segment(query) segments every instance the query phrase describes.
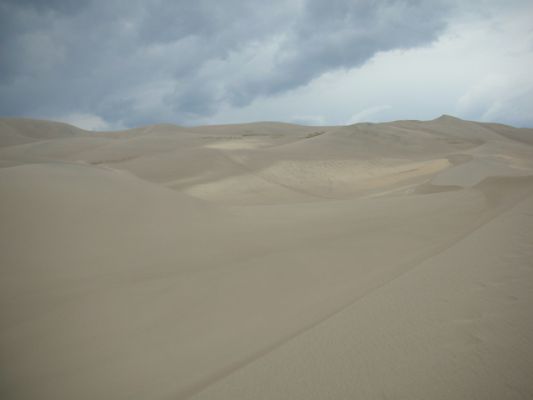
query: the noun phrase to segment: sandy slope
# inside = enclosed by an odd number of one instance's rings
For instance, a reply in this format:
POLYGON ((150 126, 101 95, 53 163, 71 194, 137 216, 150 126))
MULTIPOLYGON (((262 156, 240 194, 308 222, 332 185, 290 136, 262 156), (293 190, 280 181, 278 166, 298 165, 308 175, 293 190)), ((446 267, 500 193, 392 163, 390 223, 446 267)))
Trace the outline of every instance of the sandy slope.
POLYGON ((161 124, 119 132, 89 133, 64 124, 12 119, 0 119, 0 259, 0 397, 8 399, 298 399, 395 398, 416 399, 527 398, 533 396, 532 311, 533 303, 533 146, 528 144, 533 131, 464 121, 446 115, 431 122, 409 121, 341 127, 307 127, 270 123, 187 128, 161 124))
POLYGON ((533 297, 533 246, 531 242, 533 227, 533 197, 529 197, 441 251, 419 263, 410 270, 349 304, 337 313, 275 348, 270 352, 227 374, 193 398, 198 399, 320 399, 375 398, 410 399, 522 399, 532 396, 533 348, 532 344, 533 320, 531 316, 533 297))

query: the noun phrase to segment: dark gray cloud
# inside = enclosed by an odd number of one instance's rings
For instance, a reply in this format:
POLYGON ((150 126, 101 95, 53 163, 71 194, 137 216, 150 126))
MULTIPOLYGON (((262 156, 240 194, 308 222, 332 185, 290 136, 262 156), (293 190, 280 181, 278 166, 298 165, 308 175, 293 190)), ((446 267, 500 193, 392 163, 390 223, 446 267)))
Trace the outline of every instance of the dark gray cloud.
POLYGON ((430 44, 443 31, 453 10, 449 2, 414 0, 275 0, 267 2, 260 0, 196 0, 100 0, 80 2, 72 0, 0 0, 0 114, 54 116, 82 113, 95 114, 111 122, 122 122, 128 125, 165 121, 190 122, 195 118, 213 113, 222 105, 244 106, 259 97, 282 93, 299 87, 328 71, 361 65, 379 51, 430 44))
POLYGON ((238 104, 245 104, 259 94, 275 94, 307 83, 314 78, 329 70, 342 67, 349 68, 360 65, 378 52, 398 48, 407 48, 432 42, 445 27, 451 7, 437 1, 428 2, 419 0, 387 1, 307 0, 292 29, 278 51, 270 71, 249 81, 237 82, 229 93, 238 104))

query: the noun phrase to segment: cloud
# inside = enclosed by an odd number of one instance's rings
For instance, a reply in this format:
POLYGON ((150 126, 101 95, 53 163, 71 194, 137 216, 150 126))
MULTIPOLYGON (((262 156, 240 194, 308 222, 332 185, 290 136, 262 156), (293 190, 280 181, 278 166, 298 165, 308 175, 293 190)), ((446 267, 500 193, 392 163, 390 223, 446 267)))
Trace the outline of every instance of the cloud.
POLYGON ((103 131, 108 130, 119 129, 122 127, 117 125, 113 126, 111 125, 100 117, 96 115, 90 114, 79 114, 75 113, 70 115, 55 117, 54 120, 64 122, 86 130, 97 131, 103 131))
POLYGON ((264 1, 166 0, 94 0, 81 3, 70 0, 32 1, 0 0, 0 113, 10 115, 34 115, 45 116, 79 114, 96 115, 111 123, 123 122, 128 125, 160 121, 189 122, 215 113, 225 105, 244 107, 259 98, 279 95, 303 86, 329 71, 362 65, 379 51, 430 44, 444 29, 452 8, 447 2, 415 0, 375 0, 370 2, 347 0, 282 0, 264 1))
POLYGON ((347 125, 353 124, 361 122, 373 122, 373 118, 384 111, 389 110, 393 107, 389 105, 382 105, 380 106, 376 106, 364 109, 351 116, 347 123, 347 125))
POLYGON ((240 102, 244 104, 259 95, 271 95, 304 85, 325 72, 341 68, 352 68, 363 64, 378 52, 399 48, 408 48, 430 43, 437 38, 446 26, 446 18, 450 12, 450 7, 440 1, 378 1, 368 2, 344 0, 334 0, 326 2, 319 0, 308 0, 299 16, 295 21, 293 29, 287 32, 285 39, 272 59, 268 73, 238 82, 231 89, 239 94, 240 102))
MULTIPOLYGON (((493 120, 513 125, 533 127, 531 113, 533 98, 533 76, 530 72, 533 64, 533 33, 530 20, 533 13, 533 3, 518 5, 506 3, 507 8, 502 4, 485 8, 485 12, 481 17, 479 12, 462 12, 451 19, 445 32, 435 41, 428 45, 410 48, 379 52, 361 66, 331 70, 324 73, 307 84, 275 95, 259 97, 246 106, 230 105, 221 107, 215 114, 195 120, 199 124, 209 124, 271 120, 295 122, 294 116, 322 115, 325 126, 349 123, 354 114, 382 105, 392 106, 372 115, 357 116, 358 120, 378 122, 402 119, 430 120, 446 113, 470 120, 493 120), (470 107, 459 107, 460 99, 486 78, 499 77, 507 83, 502 90, 488 89, 485 94, 471 98, 470 107), (485 116, 490 107, 491 112, 485 116)), ((262 67, 264 60, 257 60, 255 67, 262 67)), ((272 43, 273 48, 280 44, 272 43)))
POLYGON ((493 121, 514 124, 520 126, 529 126, 533 125, 533 117, 530 112, 533 108, 533 79, 526 80, 516 80, 505 75, 501 75, 489 74, 481 79, 469 88, 465 94, 459 98, 457 110, 459 115, 476 115, 478 120, 490 122, 493 121))
POLYGON ((68 115, 93 115, 113 126, 134 126, 158 122, 186 124, 229 122, 271 119, 293 121, 294 116, 321 116, 323 123, 343 123, 351 118, 412 118, 456 112, 467 118, 503 118, 504 111, 523 124, 526 112, 510 112, 512 107, 526 110, 531 98, 529 73, 532 58, 523 55, 532 53, 530 22, 533 8, 527 0, 463 2, 456 0, 270 0, 224 0, 89 0, 82 2, 71 0, 0 0, 0 115, 15 115, 51 118, 68 115), (475 95, 488 75, 499 76, 513 82, 495 94, 475 95), (375 105, 388 104, 393 108, 353 117, 354 110, 372 110, 375 105))

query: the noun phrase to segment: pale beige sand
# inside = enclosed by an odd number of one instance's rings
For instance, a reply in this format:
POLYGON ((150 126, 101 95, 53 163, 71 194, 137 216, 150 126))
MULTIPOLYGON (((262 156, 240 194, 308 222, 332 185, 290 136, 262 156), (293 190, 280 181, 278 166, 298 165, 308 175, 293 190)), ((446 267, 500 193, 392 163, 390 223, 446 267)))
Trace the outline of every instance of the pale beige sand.
POLYGON ((270 123, 185 128, 164 124, 118 132, 90 133, 62 124, 8 118, 0 120, 0 301, 0 398, 12 399, 473 399, 516 399, 533 397, 533 148, 528 142, 533 131, 464 121, 445 116, 433 121, 401 121, 383 124, 359 124, 347 127, 307 127, 270 123))

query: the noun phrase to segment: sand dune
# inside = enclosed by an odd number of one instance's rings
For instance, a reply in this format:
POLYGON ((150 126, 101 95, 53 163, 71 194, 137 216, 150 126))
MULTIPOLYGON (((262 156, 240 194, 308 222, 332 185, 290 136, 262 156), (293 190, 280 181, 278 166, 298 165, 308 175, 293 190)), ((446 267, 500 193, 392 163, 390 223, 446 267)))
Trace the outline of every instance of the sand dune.
POLYGON ((13 118, 0 118, 0 130, 2 133, 0 137, 0 147, 27 143, 57 138, 66 138, 80 135, 87 132, 68 124, 50 121, 13 118))
POLYGON ((0 312, 0 397, 8 399, 375 399, 513 399, 533 397, 533 317, 533 216, 533 130, 465 121, 447 115, 432 121, 402 121, 334 127, 310 127, 273 123, 194 127, 157 125, 116 132, 87 132, 65 124, 10 118, 0 119, 0 312))

